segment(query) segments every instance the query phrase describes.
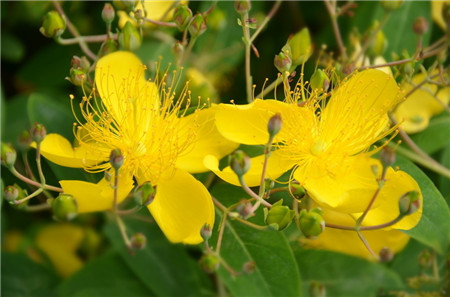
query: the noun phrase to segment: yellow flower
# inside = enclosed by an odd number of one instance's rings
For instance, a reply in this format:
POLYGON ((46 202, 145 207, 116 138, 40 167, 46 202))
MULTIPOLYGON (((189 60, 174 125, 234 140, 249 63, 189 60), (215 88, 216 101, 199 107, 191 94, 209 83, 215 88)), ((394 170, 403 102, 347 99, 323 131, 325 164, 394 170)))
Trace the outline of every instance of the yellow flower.
MULTIPOLYGON (((410 95, 405 101, 398 105, 394 113, 395 118, 400 122, 402 122, 402 128, 408 133, 416 133, 425 130, 428 126, 430 118, 440 113, 444 110, 444 106, 448 106, 450 99, 450 87, 445 87, 439 90, 435 84, 426 83, 410 95)), ((418 84, 427 78, 425 74, 421 73, 414 76, 411 83, 405 83, 402 87, 407 93, 413 89, 418 84)))
MULTIPOLYGON (((148 180, 158 188, 154 201, 148 207, 157 223, 170 241, 192 244, 201 242, 200 229, 206 223, 212 225, 214 220, 214 209, 210 195, 204 186, 187 172, 195 173, 209 170, 202 164, 203 156, 211 154, 219 158, 236 149, 236 144, 224 139, 212 124, 214 120, 214 108, 199 110, 188 116, 183 116, 187 109, 181 109, 182 100, 175 101, 175 84, 167 85, 163 82, 150 82, 145 79, 145 67, 134 54, 127 52, 117 52, 104 57, 97 62, 95 77, 96 87, 101 99, 84 97, 79 107, 83 118, 79 119, 75 134, 78 146, 73 148, 65 138, 56 134, 47 135, 42 144, 42 154, 51 161, 64 166, 73 167, 81 167, 90 172, 108 171, 113 172, 108 161, 111 150, 119 148, 124 156, 124 162, 120 170, 119 201, 123 200, 133 187, 133 176, 140 184, 148 180)), ((97 184, 80 181, 59 181, 64 192, 73 195, 77 201, 79 212, 97 211, 111 209, 113 202, 113 190, 109 181, 103 179, 97 184)), ((188 100, 186 90, 179 99, 188 100)))
MULTIPOLYGON (((324 102, 308 102, 302 108, 295 102, 283 102, 272 100, 256 100, 250 104, 241 106, 221 104, 216 114, 216 124, 220 132, 227 138, 233 141, 250 145, 264 145, 269 139, 267 128, 268 119, 276 113, 280 113, 283 122, 281 130, 274 140, 275 150, 271 153, 267 170, 268 177, 275 179, 288 170, 294 168, 292 176, 304 186, 310 196, 320 207, 347 215, 351 218, 358 218, 368 205, 378 186, 377 180, 381 173, 381 163, 370 156, 379 150, 370 148, 377 141, 385 137, 394 129, 389 127, 388 111, 402 99, 399 89, 392 76, 378 70, 371 69, 355 74, 334 91, 327 105, 323 107, 324 102), (373 167, 377 167, 379 174, 375 176, 373 167)), ((397 202, 401 195, 409 191, 420 191, 416 182, 406 173, 389 168, 386 176, 387 180, 364 223, 371 225, 379 225, 395 219, 399 213, 397 202)), ((229 167, 219 170, 217 157, 209 156, 205 160, 205 164, 221 178, 238 186, 238 179, 229 167)), ((252 158, 251 168, 243 178, 249 186, 259 185, 264 156, 252 158)), ((409 229, 415 226, 421 218, 421 210, 390 227, 396 229, 409 229)))
POLYGON ((447 27, 444 18, 443 20, 442 12, 444 4, 450 5, 450 1, 431 1, 432 11, 432 17, 435 22, 445 31, 447 30, 447 27))
MULTIPOLYGON (((144 1, 137 1, 135 9, 136 12, 139 8, 141 11, 145 11, 145 18, 158 21, 168 21, 172 18, 174 5, 177 1, 154 1, 146 0, 144 1)), ((120 10, 117 12, 119 19, 119 27, 122 29, 129 20, 133 25, 137 25, 134 19, 134 12, 130 12, 130 16, 125 11, 120 10)), ((185 3, 188 1, 180 1, 180 3, 185 3)))

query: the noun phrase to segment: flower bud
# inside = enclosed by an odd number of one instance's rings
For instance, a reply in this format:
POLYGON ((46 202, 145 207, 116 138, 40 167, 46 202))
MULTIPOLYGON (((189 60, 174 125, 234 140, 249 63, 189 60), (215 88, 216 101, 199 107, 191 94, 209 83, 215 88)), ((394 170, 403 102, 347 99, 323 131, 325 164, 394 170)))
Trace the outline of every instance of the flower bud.
POLYGON ((193 18, 193 19, 189 28, 190 35, 193 37, 197 37, 204 33, 205 32, 207 28, 206 21, 206 17, 199 13, 197 13, 193 18))
POLYGON ((327 75, 321 69, 317 69, 311 77, 310 81, 310 85, 312 90, 322 90, 325 92, 329 89, 330 81, 327 75))
POLYGON ((381 263, 382 262, 388 262, 392 261, 392 260, 394 256, 394 252, 388 247, 384 247, 380 250, 379 255, 381 263))
POLYGON ((1 142, 1 163, 7 167, 13 167, 17 157, 17 155, 16 151, 11 144, 8 143, 8 144, 1 142))
POLYGON ((87 73, 89 70, 91 66, 91 64, 87 58, 86 56, 82 56, 80 60, 80 63, 79 68, 87 73))
POLYGON ((19 196, 19 189, 14 185, 9 185, 11 186, 7 186, 4 190, 4 198, 10 203, 15 201, 19 196))
POLYGON ((264 187, 266 191, 268 191, 274 188, 275 184, 275 181, 270 178, 265 178, 264 183, 265 181, 265 187, 264 187))
POLYGON ((384 10, 385 9, 387 11, 392 11, 397 9, 403 4, 404 0, 385 0, 380 2, 384 10))
POLYGON ((81 68, 81 58, 77 56, 73 56, 71 60, 71 67, 74 68, 81 68))
POLYGON ((283 73, 290 70, 290 69, 292 65, 292 61, 289 54, 288 54, 281 52, 277 55, 275 55, 274 62, 275 67, 277 68, 279 72, 283 73))
POLYGON ((308 28, 304 28, 291 37, 289 39, 287 43, 283 48, 283 51, 289 51, 293 66, 297 66, 303 64, 308 60, 312 53, 312 45, 310 35, 308 28))
POLYGON ((50 11, 44 16, 43 23, 40 29, 40 32, 45 36, 51 38, 56 38, 60 37, 63 33, 66 27, 66 23, 65 21, 57 11, 50 11))
POLYGON ((278 134, 282 127, 282 121, 281 114, 279 113, 274 114, 269 120, 267 128, 269 133, 269 137, 272 141, 275 136, 277 134, 278 134))
POLYGON ((406 193, 400 197, 399 202, 399 209, 400 215, 408 215, 412 214, 417 211, 420 207, 420 203, 419 194, 417 191, 412 191, 406 193))
POLYGON ((142 233, 135 233, 131 238, 131 245, 134 249, 139 250, 141 250, 145 248, 146 244, 146 236, 142 233))
POLYGON ((300 213, 299 220, 300 228, 302 232, 306 237, 310 238, 314 238, 321 234, 325 228, 325 222, 322 216, 322 212, 319 207, 309 211, 303 209, 300 213))
POLYGON ((220 264, 220 259, 216 256, 210 253, 206 254, 205 254, 200 258, 199 263, 200 267, 207 273, 214 273, 218 268, 220 264))
POLYGON ((172 47, 172 51, 177 58, 182 57, 182 56, 184 52, 184 47, 180 41, 176 41, 172 47))
POLYGON ((250 11, 251 7, 251 3, 250 0, 236 0, 234 3, 235 10, 240 14, 250 11))
POLYGON ((156 194, 156 190, 152 185, 150 182, 146 182, 139 186, 134 194, 134 198, 137 205, 142 206, 147 206, 152 203, 156 194))
POLYGON ((173 21, 177 24, 178 28, 180 31, 184 31, 189 23, 193 15, 193 14, 190 8, 185 4, 180 4, 174 9, 173 16, 173 21))
POLYGON ((236 151, 230 155, 229 160, 229 164, 231 168, 239 177, 244 175, 249 169, 251 165, 251 159, 243 151, 239 150, 236 151))
POLYGON ((316 281, 312 281, 310 285, 309 291, 311 297, 325 297, 326 295, 326 287, 321 283, 316 281))
POLYGON ((107 38, 102 44, 99 51, 99 57, 102 57, 110 53, 117 51, 117 43, 115 40, 107 38))
POLYGON ((39 143, 43 141, 46 136, 47 132, 45 126, 41 124, 36 122, 30 130, 30 134, 32 139, 37 143, 39 143))
MULTIPOLYGON (((368 53, 373 57, 381 56, 384 52, 388 44, 388 42, 382 30, 379 30, 376 34, 374 38, 374 39, 370 45, 368 53)), ((376 29, 375 28, 379 26, 377 21, 375 22, 372 27, 372 31, 376 29)))
POLYGON ((77 214, 77 206, 76 201, 73 196, 69 195, 70 194, 61 193, 53 200, 52 205, 53 216, 55 220, 62 221, 68 221, 74 218, 77 214))
POLYGON ((282 230, 288 227, 294 217, 295 212, 288 207, 282 205, 283 201, 284 200, 280 200, 274 204, 269 210, 266 207, 264 210, 265 223, 271 228, 275 230, 282 230))
POLYGON ((236 210, 240 215, 242 217, 245 219, 246 219, 255 215, 254 214, 252 210, 253 207, 251 203, 244 199, 242 200, 241 200, 236 208, 236 210))
POLYGON ((304 187, 299 184, 297 183, 299 182, 294 182, 290 184, 291 189, 291 193, 294 195, 295 199, 299 200, 299 199, 303 198, 306 195, 306 191, 304 187))
POLYGON ((110 3, 105 3, 104 7, 102 11, 102 18, 104 22, 108 25, 110 25, 113 21, 115 17, 115 11, 113 7, 110 3))
POLYGON ((120 149, 113 149, 110 154, 110 162, 112 167, 116 170, 117 170, 122 166, 124 159, 124 157, 120 149))
POLYGON ((413 24, 413 31, 418 35, 424 35, 428 30, 429 25, 427 21, 424 17, 420 16, 416 18, 413 24))
POLYGON ((120 45, 122 49, 126 50, 131 51, 137 50, 141 45, 142 41, 141 36, 138 31, 137 28, 134 27, 130 21, 127 21, 127 22, 120 33, 119 32, 118 40, 120 45))
POLYGON ((386 168, 390 166, 394 163, 396 158, 395 151, 392 149, 388 147, 384 147, 380 155, 380 160, 384 168, 386 168))
POLYGON ((71 68, 70 71, 70 79, 69 79, 72 84, 76 86, 83 86, 86 80, 86 75, 85 71, 82 70, 77 68, 71 68))
POLYGON ((212 227, 208 224, 207 223, 201 228, 200 232, 201 236, 202 237, 204 241, 208 241, 212 234, 212 227))
POLYGON ((243 273, 248 274, 249 274, 253 273, 256 269, 256 265, 255 261, 249 261, 244 263, 242 269, 243 273))

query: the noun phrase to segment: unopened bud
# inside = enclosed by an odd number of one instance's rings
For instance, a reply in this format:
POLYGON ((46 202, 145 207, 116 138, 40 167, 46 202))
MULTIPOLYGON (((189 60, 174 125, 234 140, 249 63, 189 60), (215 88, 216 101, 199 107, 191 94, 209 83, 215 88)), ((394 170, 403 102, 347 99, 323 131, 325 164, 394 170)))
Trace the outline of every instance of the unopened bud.
POLYGON ((380 2, 384 10, 385 9, 387 11, 392 11, 397 9, 403 4, 404 0, 385 0, 380 2))
POLYGON ((8 144, 1 142, 1 163, 7 167, 13 167, 17 157, 17 155, 16 151, 12 145, 8 143, 8 144))
POLYGON ((87 73, 89 70, 91 66, 91 64, 87 58, 86 56, 82 56, 80 60, 80 66, 79 64, 80 69, 81 69, 87 73))
POLYGON ((56 38, 60 37, 63 33, 66 27, 66 23, 65 21, 57 11, 49 11, 44 17, 42 27, 40 28, 40 32, 45 36, 51 38, 56 38))
POLYGON ((249 261, 244 263, 242 269, 243 273, 248 274, 249 274, 253 273, 256 269, 256 262, 254 261, 249 261))
POLYGON ((313 91, 314 90, 322 90, 325 92, 329 89, 330 81, 328 77, 325 72, 320 69, 317 69, 311 77, 310 81, 310 85, 313 91))
POLYGON ((299 222, 301 231, 306 237, 311 238, 315 238, 323 232, 325 228, 325 222, 322 216, 322 212, 320 208, 316 208, 310 211, 304 210, 300 212, 299 222))
POLYGON ((113 7, 110 3, 105 3, 104 7, 102 11, 102 18, 104 22, 108 25, 110 25, 113 21, 115 17, 115 11, 113 7))
POLYGON ((394 163, 396 158, 395 151, 392 149, 388 147, 384 147, 382 151, 380 156, 380 160, 384 168, 386 168, 390 166, 394 163))
POLYGON ((295 212, 288 207, 282 205, 283 200, 279 200, 279 201, 272 205, 272 207, 268 210, 266 207, 264 210, 265 223, 271 228, 275 230, 282 230, 288 227, 294 217, 295 212))
POLYGON ((83 86, 86 80, 86 75, 85 71, 77 68, 71 68, 70 71, 70 81, 73 85, 78 86, 83 86))
POLYGON ((183 55, 184 51, 184 47, 180 41, 176 41, 172 47, 172 51, 176 57, 181 57, 183 55))
POLYGON ((116 170, 118 170, 122 165, 124 161, 124 157, 120 149, 113 149, 110 154, 110 162, 112 167, 116 170))
POLYGON ((15 201, 19 196, 19 190, 16 186, 12 185, 8 186, 4 189, 4 198, 10 203, 15 201))
POLYGON ((282 127, 282 121, 281 114, 279 113, 274 114, 269 120, 267 128, 269 133, 269 137, 272 141, 275 136, 277 134, 278 134, 282 127))
POLYGON ((312 281, 310 285, 309 291, 311 297, 325 297, 326 295, 326 287, 321 283, 316 281, 312 281))
POLYGON ((251 7, 251 3, 250 0, 236 0, 234 3, 235 10, 240 14, 250 11, 251 7))
POLYGON ((252 204, 246 200, 244 199, 245 200, 241 200, 236 208, 236 210, 240 215, 242 217, 245 219, 246 219, 254 215, 252 208, 253 208, 252 204))
POLYGON ((212 229, 211 225, 210 225, 206 223, 201 229, 200 231, 201 237, 202 237, 204 241, 208 241, 212 234, 212 229))
POLYGON ((43 141, 46 136, 47 132, 45 126, 41 124, 36 122, 30 130, 30 134, 32 139, 37 143, 39 143, 43 141))
POLYGON ((71 60, 71 67, 74 68, 81 68, 81 58, 77 56, 73 56, 71 60))
POLYGON ((207 273, 214 273, 218 268, 220 264, 220 259, 216 256, 212 254, 208 253, 209 254, 205 254, 200 258, 199 263, 200 267, 207 273))
POLYGON ((178 28, 180 31, 184 31, 189 23, 193 15, 193 14, 190 8, 185 4, 180 4, 174 9, 173 16, 173 21, 177 24, 178 28))
POLYGON ((142 206, 147 206, 152 203, 156 194, 156 190, 152 185, 150 182, 146 182, 139 186, 134 194, 134 198, 137 205, 142 206))
POLYGON ((274 188, 275 184, 275 181, 269 178, 265 178, 265 187, 264 187, 266 191, 268 191, 274 188))
POLYGON ((142 42, 141 37, 141 36, 138 31, 129 20, 127 22, 120 33, 119 34, 118 40, 121 47, 125 50, 132 51, 136 50, 140 47, 142 42))
POLYGON ((189 29, 189 31, 192 37, 197 37, 204 33, 206 31, 207 27, 206 22, 206 17, 199 13, 194 16, 190 26, 189 29))
POLYGON ((146 236, 142 233, 135 233, 131 238, 131 245, 134 249, 139 250, 141 250, 145 248, 146 244, 146 236))
POLYGON ((400 197, 399 202, 399 211, 401 215, 408 215, 412 214, 417 211, 420 207, 420 203, 419 194, 417 191, 412 191, 406 193, 400 197))
POLYGON ((416 18, 413 24, 413 31, 418 35, 424 35, 428 30, 429 25, 427 21, 424 17, 420 16, 416 18))
POLYGON ((76 201, 72 195, 61 193, 60 195, 53 200, 52 205, 53 216, 56 220, 61 221, 68 221, 74 218, 77 214, 77 206, 76 201))
POLYGON ((394 256, 394 252, 388 247, 384 247, 380 250, 379 255, 381 263, 382 262, 388 262, 392 261, 392 260, 394 256))
POLYGON ((251 161, 249 157, 243 151, 239 150, 231 154, 229 158, 229 164, 231 168, 239 177, 244 175, 249 169, 251 165, 251 161))
POLYGON ((291 192, 297 200, 298 200, 304 197, 306 193, 306 192, 305 188, 299 184, 297 183, 299 182, 294 182, 290 184, 291 190, 291 192))
POLYGON ((304 28, 291 37, 289 39, 287 43, 283 48, 283 51, 289 51, 293 66, 297 66, 303 64, 308 60, 312 53, 312 45, 310 35, 308 28, 304 28))
POLYGON ((102 57, 110 53, 117 51, 117 43, 115 40, 107 38, 102 44, 99 51, 99 57, 102 57))
POLYGON ((281 52, 277 55, 275 55, 274 62, 275 67, 277 68, 279 72, 283 73, 290 70, 292 63, 292 61, 289 55, 285 53, 281 52))

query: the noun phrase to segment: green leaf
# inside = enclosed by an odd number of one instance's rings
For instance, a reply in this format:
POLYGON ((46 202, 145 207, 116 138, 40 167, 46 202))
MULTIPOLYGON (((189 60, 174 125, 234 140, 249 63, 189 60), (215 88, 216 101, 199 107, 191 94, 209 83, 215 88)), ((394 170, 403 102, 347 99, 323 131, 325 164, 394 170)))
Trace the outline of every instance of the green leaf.
MULTIPOLYGON (((443 176, 440 176, 438 182, 440 191, 446 200, 449 205, 450 203, 450 184, 449 179, 443 176)), ((448 144, 446 148, 443 151, 441 157, 441 164, 447 168, 450 168, 450 144, 448 144)))
MULTIPOLYGON (((108 237, 127 265, 145 285, 158 296, 212 296, 212 291, 211 284, 197 264, 188 254, 182 245, 176 245, 169 243, 155 223, 144 222, 130 219, 125 221, 127 229, 127 233, 131 235, 139 232, 144 234, 147 239, 147 246, 142 250, 136 251, 135 255, 131 255, 125 246, 117 225, 112 222, 105 227, 105 231, 108 237)), ((146 208, 141 214, 150 217, 146 208)))
POLYGON ((312 282, 319 282, 325 286, 327 296, 340 297, 356 296, 361 297, 378 296, 380 291, 398 290, 404 287, 398 275, 381 264, 372 262, 356 257, 334 252, 319 250, 303 250, 298 246, 294 248, 295 256, 299 267, 302 273, 304 294, 309 296, 308 291, 312 282))
POLYGON ((1 290, 2 296, 6 296, 23 297, 27 296, 32 297, 43 296, 47 297, 56 296, 54 289, 57 283, 58 278, 54 272, 43 266, 32 261, 25 254, 17 254, 2 252, 1 254, 2 266, 1 276, 1 290))
POLYGON ((410 161, 401 156, 397 156, 397 160, 394 166, 399 166, 401 170, 405 171, 415 179, 419 185, 424 198, 422 219, 421 219, 417 226, 410 230, 401 230, 405 233, 426 245, 431 247, 440 253, 445 253, 448 247, 450 231, 450 213, 449 208, 444 199, 431 180, 417 167, 410 161))
MULTIPOLYGON (((221 266, 218 271, 219 276, 222 279, 233 296, 300 296, 301 292, 301 280, 299 270, 294 255, 286 238, 282 232, 273 231, 269 230, 265 231, 258 231, 243 224, 235 221, 227 221, 224 233, 220 254, 227 264, 236 271, 240 272, 244 264, 251 261, 255 261, 256 267, 255 272, 248 274, 244 273, 236 277, 232 276, 229 271, 221 266)), ((247 196, 240 188, 225 184, 217 184, 212 190, 212 195, 227 205, 238 201, 247 196)), ((263 225, 262 211, 258 211, 258 216, 251 221, 263 225)), ((210 243, 216 242, 215 233, 213 237, 210 241, 210 243)), ((222 214, 215 219, 219 221, 222 214)))
POLYGON ((150 290, 144 285, 138 276, 134 275, 132 271, 127 267, 122 258, 115 252, 109 251, 98 258, 86 264, 83 268, 61 284, 58 288, 58 295, 62 297, 106 296, 113 296, 122 297, 120 296, 135 297, 154 296, 150 290))
POLYGON ((450 115, 445 113, 440 116, 431 119, 430 123, 426 130, 422 132, 417 134, 411 135, 411 139, 428 154, 434 153, 446 146, 449 142, 450 128, 450 115))

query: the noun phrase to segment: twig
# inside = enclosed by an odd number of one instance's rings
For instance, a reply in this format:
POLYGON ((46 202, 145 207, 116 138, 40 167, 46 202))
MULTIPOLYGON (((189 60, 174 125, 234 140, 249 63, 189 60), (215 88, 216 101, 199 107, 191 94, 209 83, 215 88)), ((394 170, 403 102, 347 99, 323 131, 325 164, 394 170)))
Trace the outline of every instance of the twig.
POLYGON ((346 49, 343 43, 339 28, 337 21, 337 15, 334 7, 331 5, 330 0, 324 0, 325 5, 329 13, 331 20, 335 37, 338 44, 339 50, 344 61, 346 61, 348 58, 346 51, 346 49))

